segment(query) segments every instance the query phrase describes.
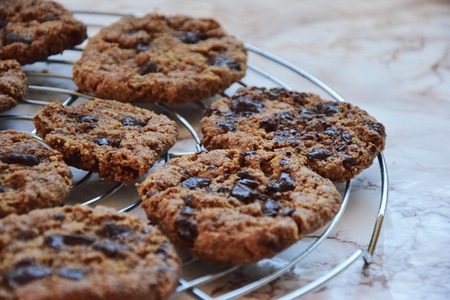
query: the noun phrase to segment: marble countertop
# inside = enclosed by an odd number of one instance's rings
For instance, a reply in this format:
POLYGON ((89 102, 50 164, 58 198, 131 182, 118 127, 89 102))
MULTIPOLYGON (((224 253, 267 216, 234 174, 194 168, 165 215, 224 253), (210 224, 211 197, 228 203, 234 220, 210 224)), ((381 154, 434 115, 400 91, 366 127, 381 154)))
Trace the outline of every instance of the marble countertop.
MULTIPOLYGON (((447 156, 450 150, 450 2, 446 0, 394 0, 364 1, 350 0, 336 1, 314 0, 241 1, 169 0, 142 1, 122 0, 60 0, 70 10, 86 10, 121 13, 135 13, 158 12, 168 14, 184 14, 218 19, 227 31, 242 40, 272 53, 308 71, 330 86, 348 101, 366 110, 385 124, 388 137, 385 152, 390 184, 388 209, 373 263, 365 267, 362 259, 320 288, 306 295, 301 299, 450 299, 450 256, 445 254, 446 247, 450 246, 450 183, 448 177, 450 170, 450 161, 447 156)), ((364 250, 372 232, 359 229, 361 224, 373 223, 374 213, 367 214, 365 209, 377 206, 380 184, 378 167, 374 166, 361 174, 354 180, 352 196, 342 223, 327 246, 334 247, 332 243, 336 242, 364 250)), ((248 299, 273 299, 297 288, 303 270, 301 265, 297 275, 289 275, 243 298, 248 299)), ((310 259, 303 263, 305 268, 321 269, 321 263, 336 259, 326 247, 315 252, 316 260, 310 259)), ((302 90, 302 86, 296 86, 296 80, 287 78, 294 89, 302 90)))

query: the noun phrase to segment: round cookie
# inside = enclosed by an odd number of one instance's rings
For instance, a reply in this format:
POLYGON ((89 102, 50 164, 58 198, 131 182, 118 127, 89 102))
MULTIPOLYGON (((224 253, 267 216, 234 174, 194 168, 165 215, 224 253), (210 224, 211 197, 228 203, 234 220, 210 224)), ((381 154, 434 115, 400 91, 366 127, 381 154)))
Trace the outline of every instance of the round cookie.
POLYGON ((214 150, 172 159, 165 165, 157 169, 137 187, 142 201, 142 206, 151 222, 155 223, 173 242, 190 250, 194 255, 209 261, 236 265, 250 263, 275 255, 308 234, 326 224, 339 211, 341 196, 333 184, 307 168, 302 166, 303 162, 289 152, 244 151, 232 150, 214 150))
POLYGON ((73 18, 72 14, 65 9, 61 4, 52 1, 34 0, 16 0, 12 1, 0 1, 0 60, 15 59, 22 64, 27 64, 46 59, 48 56, 61 53, 66 49, 79 44, 87 38, 86 26, 79 21, 73 18))
POLYGON ((35 115, 34 120, 37 131, 51 147, 63 153, 65 161, 70 165, 87 171, 98 172, 100 177, 121 182, 128 184, 146 174, 159 157, 175 144, 178 132, 176 123, 163 115, 159 115, 146 109, 136 107, 130 104, 109 100, 96 99, 79 105, 75 107, 66 107, 57 102, 51 104, 45 107, 35 115))
POLYGON ((216 100, 205 112, 205 116, 201 121, 201 129, 203 134, 202 143, 208 149, 218 149, 235 148, 243 150, 253 150, 260 149, 271 150, 283 148, 290 149, 298 155, 305 157, 307 166, 319 174, 336 182, 342 182, 352 178, 371 165, 377 154, 383 150, 386 136, 384 126, 362 109, 348 103, 327 101, 314 94, 291 91, 280 88, 265 89, 267 88, 248 87, 239 89, 233 97, 216 100))
POLYGON ((243 44, 234 37, 226 34, 218 22, 212 19, 202 18, 193 18, 179 15, 167 16, 152 13, 140 18, 134 17, 126 17, 100 31, 97 35, 90 39, 83 51, 81 59, 76 62, 73 69, 73 79, 80 89, 91 93, 98 97, 126 102, 159 102, 180 103, 203 99, 221 92, 245 75, 247 54, 243 44))
POLYGON ((0 60, 0 112, 3 112, 12 108, 17 105, 18 101, 22 101, 28 90, 28 81, 26 76, 23 72, 21 66, 17 61, 13 60, 0 60))
POLYGON ((63 161, 62 154, 57 151, 48 148, 34 138, 29 134, 10 130, 0 131, 0 218, 12 213, 22 214, 34 209, 60 206, 69 193, 71 184, 71 173, 69 168, 63 161))
POLYGON ((154 227, 146 224, 144 220, 130 214, 118 214, 110 208, 100 207, 93 209, 83 206, 66 206, 57 208, 36 210, 24 215, 10 215, 0 221, 0 295, 1 299, 62 299, 66 300, 85 299, 150 299, 155 300, 166 299, 176 286, 180 267, 180 261, 169 240, 154 227))

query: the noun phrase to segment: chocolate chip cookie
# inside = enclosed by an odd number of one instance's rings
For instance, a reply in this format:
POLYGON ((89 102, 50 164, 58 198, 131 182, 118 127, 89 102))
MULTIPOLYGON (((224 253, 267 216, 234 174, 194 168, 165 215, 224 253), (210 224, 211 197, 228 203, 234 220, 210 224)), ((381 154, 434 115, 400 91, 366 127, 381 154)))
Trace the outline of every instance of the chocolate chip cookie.
POLYGON ((48 56, 61 53, 66 49, 81 43, 87 38, 86 26, 81 22, 73 18, 72 14, 66 10, 63 6, 58 3, 52 1, 36 0, 6 0, 0 2, 0 59, 14 59, 18 61, 22 64, 27 64, 46 59, 48 56))
POLYGON ((63 161, 62 154, 57 151, 49 149, 29 134, 12 130, 0 131, 0 218, 12 213, 22 214, 34 209, 52 207, 61 205, 63 201, 69 193, 71 184, 71 173, 69 168, 63 161))
POLYGON ((176 286, 180 267, 179 259, 169 240, 154 227, 149 225, 143 220, 130 214, 117 214, 114 210, 103 207, 89 208, 85 206, 66 206, 57 208, 36 210, 24 215, 12 215, 0 220, 0 299, 151 299, 155 300, 166 299, 176 286))
POLYGON ((23 72, 21 66, 17 61, 13 60, 7 60, 1 61, 0 59, 0 112, 8 110, 16 106, 19 101, 22 101, 28 90, 28 83, 26 75, 23 72))
POLYGON ((266 149, 264 150, 288 149, 300 156, 305 157, 307 166, 319 174, 336 182, 340 182, 353 178, 364 169, 370 166, 377 154, 384 149, 386 135, 384 126, 362 109, 347 103, 327 101, 314 94, 291 91, 280 88, 265 89, 267 88, 248 87, 240 89, 232 97, 219 99, 206 110, 205 115, 201 122, 201 129, 203 134, 202 143, 208 149, 233 148, 244 150, 266 149))
POLYGON ((76 107, 66 107, 57 102, 50 104, 36 114, 34 120, 37 131, 51 147, 63 153, 65 161, 70 165, 87 171, 98 172, 100 177, 128 184, 146 174, 159 157, 175 144, 177 137, 177 124, 164 115, 159 115, 149 110, 137 107, 130 104, 116 101, 96 99, 96 100, 86 102, 76 107))
POLYGON ((124 102, 162 102, 179 103, 204 99, 222 91, 245 75, 247 54, 243 44, 234 37, 225 33, 217 21, 206 18, 194 18, 179 15, 167 16, 152 13, 140 18, 134 17, 126 17, 100 31, 97 35, 90 39, 83 51, 81 59, 74 64, 73 75, 74 81, 80 89, 93 94, 97 97, 118 100, 124 102))
POLYGON ((303 165, 303 161, 288 151, 243 151, 231 149, 229 150, 214 150, 172 159, 165 165, 157 169, 137 187, 142 201, 142 206, 151 222, 155 223, 173 242, 187 248, 195 255, 206 260, 229 264, 240 264, 251 263, 276 254, 325 224, 338 212, 342 198, 330 180, 323 178, 303 165))

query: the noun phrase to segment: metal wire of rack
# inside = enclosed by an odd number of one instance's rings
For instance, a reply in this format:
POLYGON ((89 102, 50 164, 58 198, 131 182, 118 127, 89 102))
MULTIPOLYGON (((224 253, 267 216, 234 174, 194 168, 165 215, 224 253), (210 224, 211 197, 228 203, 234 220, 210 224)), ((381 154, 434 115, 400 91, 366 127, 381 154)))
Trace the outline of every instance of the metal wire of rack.
MULTIPOLYGON (((205 267, 206 263, 187 256, 183 265, 183 277, 179 281, 179 286, 171 297, 179 299, 192 296, 199 299, 212 300, 234 299, 248 294, 278 279, 290 271, 327 239, 340 221, 346 209, 351 193, 352 182, 348 180, 342 188, 343 201, 340 210, 332 220, 310 243, 305 245, 290 258, 268 272, 260 263, 250 266, 241 266, 231 267, 212 265, 205 267), (264 269, 261 276, 236 288, 232 288, 221 292, 207 292, 203 287, 213 282, 226 280, 230 275, 240 272, 242 268, 264 269), (199 263, 207 273, 191 275, 198 269, 199 263)), ((32 122, 34 112, 53 101, 59 101, 64 105, 72 105, 80 101, 88 101, 94 97, 78 91, 71 79, 71 66, 81 53, 83 45, 66 51, 61 55, 51 57, 45 62, 24 67, 30 81, 28 98, 12 111, 0 114, 0 130, 12 128, 35 133, 32 122)), ((119 213, 126 212, 139 213, 140 200, 135 192, 128 186, 118 183, 104 181, 93 173, 72 169, 74 176, 71 193, 72 197, 66 202, 87 205, 110 205, 116 208, 119 213), (80 201, 81 194, 84 198, 80 201)), ((368 248, 358 248, 334 266, 307 283, 278 298, 284 300, 297 298, 316 289, 346 269, 363 256, 365 264, 370 264, 374 258, 376 248, 387 207, 389 185, 386 162, 382 153, 378 155, 380 179, 380 192, 378 208, 368 248)), ((160 104, 150 104, 146 107, 166 115, 175 120, 185 130, 185 139, 193 142, 176 146, 167 152, 154 167, 155 168, 174 157, 203 150, 195 123, 191 116, 192 110, 201 111, 209 104, 205 101, 191 104, 187 107, 177 107, 160 104), (185 150, 187 144, 189 149, 185 150)), ((294 81, 301 79, 337 101, 345 101, 340 95, 320 80, 302 69, 270 53, 249 44, 245 44, 250 56, 263 65, 268 62, 279 68, 284 75, 286 71, 294 75, 294 81)), ((248 73, 240 82, 235 84, 222 95, 229 95, 239 87, 264 83, 264 85, 281 87, 291 89, 285 81, 274 75, 272 68, 270 73, 259 65, 249 62, 248 73)), ((91 36, 102 27, 124 16, 120 14, 114 14, 79 11, 73 13, 88 25, 88 32, 91 36)))

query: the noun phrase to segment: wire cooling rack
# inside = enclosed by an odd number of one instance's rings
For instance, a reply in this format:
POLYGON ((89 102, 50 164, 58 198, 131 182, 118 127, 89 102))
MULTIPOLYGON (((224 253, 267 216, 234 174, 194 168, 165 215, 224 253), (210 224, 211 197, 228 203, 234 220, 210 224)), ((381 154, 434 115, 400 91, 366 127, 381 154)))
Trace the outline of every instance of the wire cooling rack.
MULTIPOLYGON (((181 253, 184 260, 181 279, 172 299, 229 299, 251 297, 267 287, 271 287, 287 278, 292 279, 297 283, 290 288, 283 289, 283 294, 272 297, 284 300, 297 298, 316 289, 340 273, 362 257, 366 265, 372 262, 383 222, 388 200, 388 182, 387 167, 382 153, 378 158, 380 183, 377 187, 378 200, 372 225, 368 224, 370 239, 367 246, 362 247, 355 243, 344 243, 347 255, 335 259, 324 267, 313 266, 312 276, 305 273, 308 269, 305 261, 322 245, 321 253, 334 252, 341 242, 333 236, 333 232, 341 221, 349 202, 352 186, 351 180, 338 186, 343 196, 343 201, 340 210, 327 227, 316 233, 307 237, 273 258, 264 260, 252 265, 232 267, 213 265, 181 253)), ((72 49, 66 50, 63 54, 51 57, 46 61, 23 67, 30 82, 27 99, 10 111, 0 114, 0 130, 13 129, 35 133, 33 126, 33 115, 45 105, 58 100, 65 105, 71 105, 91 100, 92 96, 79 92, 72 81, 71 72, 73 62, 80 57, 84 44, 72 49)), ((255 86, 278 87, 313 92, 338 101, 345 101, 340 95, 317 78, 300 68, 272 54, 249 44, 245 44, 249 54, 248 72, 244 78, 216 97, 231 95, 239 87, 255 85, 255 86)), ((73 178, 72 189, 66 204, 79 203, 92 206, 99 204, 114 207, 119 212, 129 212, 146 218, 139 206, 140 200, 134 185, 125 185, 107 181, 100 178, 95 174, 72 168, 73 178)), ((203 111, 214 98, 205 101, 175 106, 160 104, 136 104, 138 105, 165 114, 177 122, 180 130, 179 142, 166 153, 150 171, 174 157, 202 150, 200 141, 198 124, 203 111)), ((100 29, 125 15, 117 14, 78 11, 73 14, 88 25, 88 35, 92 36, 100 29)))

